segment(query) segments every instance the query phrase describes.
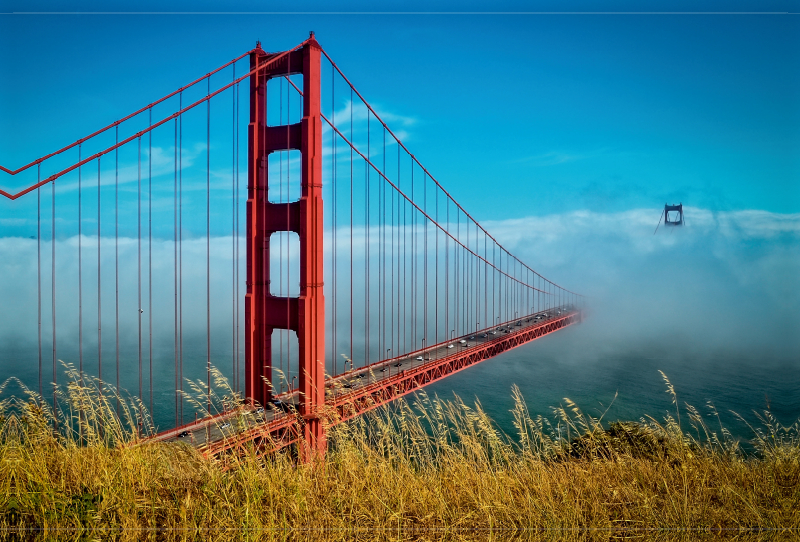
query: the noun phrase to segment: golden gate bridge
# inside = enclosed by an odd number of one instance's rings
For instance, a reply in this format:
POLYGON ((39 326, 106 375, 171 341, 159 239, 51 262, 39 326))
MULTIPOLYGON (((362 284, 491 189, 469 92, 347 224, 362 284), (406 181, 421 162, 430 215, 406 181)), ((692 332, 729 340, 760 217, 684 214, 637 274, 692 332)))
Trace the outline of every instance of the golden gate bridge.
POLYGON ((7 175, 37 175, 28 187, 15 193, 0 190, 10 211, 36 218, 36 288, 37 294, 38 392, 45 397, 58 382, 58 359, 76 359, 79 371, 96 370, 101 394, 134 370, 139 399, 153 412, 166 409, 173 426, 151 438, 162 440, 189 440, 210 456, 254 446, 264 452, 294 444, 303 455, 325 453, 326 429, 477 363, 581 321, 583 297, 547 279, 513 255, 484 229, 415 157, 321 47, 313 34, 293 49, 269 54, 260 45, 178 90, 69 145, 15 170, 0 167, 7 175), (192 376, 206 381, 205 416, 190 418, 183 383, 192 376), (216 366, 243 399, 220 409, 212 395, 212 373, 216 366), (248 424, 234 423, 245 412, 248 424))

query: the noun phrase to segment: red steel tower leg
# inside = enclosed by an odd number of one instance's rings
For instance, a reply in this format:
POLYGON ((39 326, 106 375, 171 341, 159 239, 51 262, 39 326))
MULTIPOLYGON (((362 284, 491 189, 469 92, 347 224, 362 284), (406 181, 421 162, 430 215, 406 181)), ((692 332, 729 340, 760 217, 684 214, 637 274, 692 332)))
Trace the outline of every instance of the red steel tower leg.
MULTIPOLYGON (((247 323, 245 343, 245 393, 251 403, 266 404, 271 398, 271 334, 274 329, 296 330, 299 344, 299 371, 300 413, 305 421, 304 428, 305 444, 300 451, 304 460, 324 454, 326 446, 325 431, 320 419, 321 410, 324 406, 325 328, 323 284, 323 219, 321 158, 322 154, 322 131, 320 111, 320 48, 312 36, 302 48, 291 52, 251 76, 247 219, 247 292, 245 302, 245 319, 247 323), (298 234, 300 245, 300 296, 295 298, 272 296, 269 286, 269 240, 271 233, 291 230, 298 234), (303 74, 303 116, 300 123, 280 126, 268 126, 266 120, 266 85, 269 78, 297 74, 303 74), (292 149, 300 150, 302 155, 301 199, 294 203, 270 203, 268 199, 268 153, 292 149)), ((275 56, 263 52, 259 47, 251 55, 251 70, 275 56)))
MULTIPOLYGON (((266 125, 266 78, 263 73, 257 72, 250 76, 250 121, 248 127, 248 198, 246 206, 246 257, 245 334, 245 394, 250 403, 265 404, 271 399, 271 390, 267 383, 271 381, 271 329, 264 324, 264 301, 269 292, 269 235, 265 235, 264 218, 267 200, 267 154, 264 148, 264 129, 266 125)), ((250 55, 250 70, 266 60, 267 55, 259 45, 250 55)))
POLYGON ((320 49, 312 34, 311 40, 303 49, 303 77, 304 99, 302 124, 302 179, 300 209, 300 307, 298 318, 300 341, 299 353, 301 370, 300 385, 301 396, 305 398, 302 404, 301 413, 306 421, 305 428, 305 442, 313 452, 323 455, 326 447, 325 431, 320 419, 321 410, 324 406, 325 329, 323 245, 322 156, 322 137, 320 83, 321 78, 320 49))

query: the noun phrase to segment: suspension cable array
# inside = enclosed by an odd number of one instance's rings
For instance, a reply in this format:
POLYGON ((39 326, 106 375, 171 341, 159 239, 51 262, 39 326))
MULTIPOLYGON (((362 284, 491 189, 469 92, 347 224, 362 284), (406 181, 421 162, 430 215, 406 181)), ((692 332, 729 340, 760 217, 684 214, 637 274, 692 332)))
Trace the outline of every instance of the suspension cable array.
POLYGON ((264 387, 257 401, 303 402, 304 389, 308 333, 321 333, 318 364, 330 383, 358 374, 366 368, 419 367, 448 349, 499 333, 516 333, 523 322, 581 310, 583 297, 556 284, 518 259, 466 211, 407 147, 357 89, 313 37, 281 53, 267 53, 258 46, 188 84, 88 136, 15 170, 0 167, 8 175, 35 176, 28 187, 15 193, 0 190, 11 216, 35 215, 35 230, 11 234, 35 240, 36 321, 37 390, 59 413, 59 361, 77 364, 80 375, 94 375, 102 397, 134 392, 140 406, 135 414, 140 431, 177 427, 230 408, 245 396, 253 398, 253 358, 270 366, 257 374, 264 387), (303 280, 311 265, 309 243, 320 250, 324 281, 303 280), (308 320, 306 300, 319 287, 320 321, 308 320), (241 84, 250 95, 249 107, 241 107, 241 84), (249 173, 246 187, 239 181, 242 168, 249 173), (52 374, 44 368, 52 350, 52 374), (19 199, 35 190, 36 199, 19 199), (224 376, 229 389, 219 391, 224 376))

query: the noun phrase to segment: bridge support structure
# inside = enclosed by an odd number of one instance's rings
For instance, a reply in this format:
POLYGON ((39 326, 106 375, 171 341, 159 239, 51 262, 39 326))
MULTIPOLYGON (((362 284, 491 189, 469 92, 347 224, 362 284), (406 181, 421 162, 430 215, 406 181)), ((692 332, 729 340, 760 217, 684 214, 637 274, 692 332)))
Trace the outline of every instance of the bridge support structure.
MULTIPOLYGON (((485 343, 445 357, 428 361, 418 366, 402 370, 388 377, 381 377, 382 373, 376 370, 373 374, 369 367, 361 370, 369 375, 365 384, 355 389, 341 388, 341 376, 327 381, 329 411, 332 423, 340 423, 386 404, 402 396, 418 391, 429 384, 522 345, 581 322, 583 313, 579 310, 573 310, 554 319, 523 328, 507 335, 499 335, 485 343)), ((267 423, 255 425, 238 434, 235 438, 222 438, 200 448, 205 457, 223 458, 227 455, 252 453, 253 448, 246 443, 254 443, 258 454, 266 454, 303 441, 302 430, 294 415, 281 413, 267 423)), ((182 429, 177 428, 164 436, 173 437, 182 429)), ((375 369, 383 362, 377 362, 371 367, 375 369)), ((343 378, 353 378, 351 373, 343 378)))
MULTIPOLYGON (((251 404, 267 405, 272 399, 272 334, 275 329, 294 330, 298 336, 300 413, 304 420, 301 456, 324 454, 326 443, 321 414, 325 400, 324 390, 325 314, 323 288, 323 212, 322 189, 322 132, 320 102, 320 48, 313 35, 302 46, 250 75, 250 120, 248 128, 248 191, 246 227, 247 289, 245 300, 245 396, 251 404), (298 233, 300 249, 300 291, 298 297, 274 296, 270 290, 270 234, 285 231, 298 233), (303 115, 300 123, 272 126, 267 123, 266 92, 268 79, 295 74, 303 75, 303 115), (268 158, 270 153, 298 149, 301 153, 301 198, 295 202, 271 203, 268 194, 268 158)), ((250 55, 251 71, 279 55, 266 53, 259 45, 250 55)))

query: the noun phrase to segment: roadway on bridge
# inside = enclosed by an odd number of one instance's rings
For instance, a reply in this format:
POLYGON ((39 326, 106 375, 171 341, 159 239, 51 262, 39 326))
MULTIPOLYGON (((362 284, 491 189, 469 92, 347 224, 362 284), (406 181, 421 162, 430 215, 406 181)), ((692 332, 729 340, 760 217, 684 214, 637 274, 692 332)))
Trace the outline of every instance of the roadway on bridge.
MULTIPOLYGON (((480 330, 473 334, 465 335, 401 357, 388 359, 344 373, 326 381, 326 401, 337 400, 367 386, 395 377, 404 371, 433 363, 459 352, 468 352, 494 340, 523 331, 528 328, 543 325, 573 311, 574 307, 567 305, 529 314, 493 327, 480 330)), ((265 406, 245 407, 236 411, 224 412, 211 417, 207 417, 156 435, 153 440, 165 442, 183 442, 201 448, 226 438, 234 438, 241 432, 285 418, 287 422, 294 418, 299 404, 299 390, 293 390, 276 396, 273 404, 265 406)))

